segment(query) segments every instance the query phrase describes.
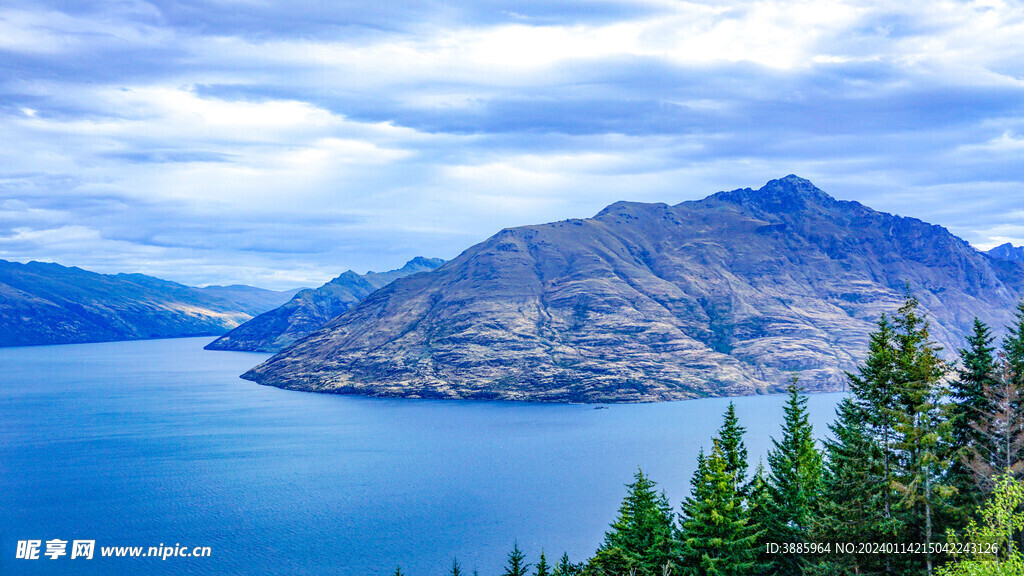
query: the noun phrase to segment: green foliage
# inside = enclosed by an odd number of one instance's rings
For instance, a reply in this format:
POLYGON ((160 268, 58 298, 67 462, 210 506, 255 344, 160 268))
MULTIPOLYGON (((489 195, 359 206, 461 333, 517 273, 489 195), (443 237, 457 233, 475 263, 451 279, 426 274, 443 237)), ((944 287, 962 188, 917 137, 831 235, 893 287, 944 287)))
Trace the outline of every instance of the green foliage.
POLYGON ((502 576, 527 576, 528 572, 529 564, 525 562, 525 554, 519 548, 516 541, 512 550, 508 555, 505 570, 502 576))
POLYGON ((395 571, 394 576, 405 576, 402 571, 401 572, 400 566, 396 566, 396 570, 395 571))
POLYGON ((952 460, 947 481, 957 490, 953 500, 955 517, 952 522, 956 528, 963 528, 967 520, 967 512, 979 506, 984 497, 985 478, 991 475, 990 470, 993 462, 997 460, 998 445, 997 434, 993 434, 999 401, 994 396, 1000 388, 997 378, 997 365, 992 344, 994 338, 986 325, 975 317, 972 334, 967 338, 968 347, 959 351, 961 366, 957 373, 957 378, 950 383, 951 456, 952 460))
POLYGON ((629 575, 635 573, 638 569, 635 559, 628 557, 624 550, 618 547, 601 547, 587 563, 582 573, 587 576, 610 576, 629 575))
MULTIPOLYGON (((998 479, 990 499, 978 512, 980 523, 971 518, 966 529, 966 538, 962 541, 980 546, 976 553, 938 571, 939 576, 1019 576, 1024 573, 1024 558, 1015 541, 1014 534, 1024 528, 1024 514, 1020 511, 1024 501, 1024 483, 1017 481, 1009 474, 998 479), (987 553, 990 546, 998 551, 995 555, 987 553)), ((959 541, 955 538, 950 538, 954 544, 959 541)))
MULTIPOLYGON (((869 430, 865 410, 851 398, 846 398, 838 405, 836 421, 829 426, 832 438, 824 441, 826 455, 821 494, 818 499, 818 513, 812 524, 812 540, 818 542, 863 542, 880 541, 891 536, 893 525, 885 516, 883 508, 884 490, 880 487, 884 477, 882 447, 869 430)), ((816 559, 814 569, 804 571, 816 574, 875 574, 882 566, 881 560, 877 555, 865 556, 834 554, 824 558, 816 559)))
POLYGON ((693 481, 693 494, 683 503, 683 518, 681 555, 682 573, 697 576, 727 576, 757 573, 756 561, 757 553, 755 547, 758 534, 749 523, 749 517, 736 483, 736 472, 730 469, 730 460, 724 452, 721 442, 716 438, 711 455, 701 459, 693 481))
MULTIPOLYGON (((897 496, 898 512, 905 526, 904 541, 916 543, 932 543, 943 531, 937 529, 936 522, 953 491, 945 482, 944 473, 949 464, 948 455, 951 428, 948 415, 949 404, 944 402, 945 390, 940 383, 950 368, 938 354, 942 350, 931 341, 928 322, 917 313, 918 301, 909 295, 907 301, 894 319, 896 329, 894 343, 897 351, 894 378, 896 397, 896 410, 894 414, 893 474, 892 485, 897 496)), ((931 573, 934 560, 930 554, 925 554, 919 570, 931 573)), ((920 556, 904 560, 921 562, 920 556)))
POLYGON ((762 528, 754 542, 757 553, 756 563, 764 567, 764 574, 777 574, 778 568, 775 563, 775 556, 767 553, 766 545, 778 540, 773 540, 766 528, 772 523, 773 498, 763 465, 759 462, 754 474, 747 488, 747 501, 749 525, 762 528))
POLYGON ((1008 368, 1011 384, 1018 390, 1024 389, 1024 300, 1017 305, 1014 323, 1008 328, 1007 333, 1002 342, 1008 368))
POLYGON ((582 567, 578 564, 571 563, 567 553, 563 553, 562 557, 557 564, 556 564, 552 574, 554 576, 578 576, 582 571, 582 567))
POLYGON ((743 439, 746 429, 740 425, 735 412, 735 405, 730 402, 725 413, 723 423, 718 433, 718 440, 721 446, 723 455, 726 459, 726 471, 733 479, 735 489, 742 494, 745 489, 745 482, 747 470, 748 454, 743 439))
MULTIPOLYGON (((758 520, 765 531, 764 541, 780 543, 808 542, 813 518, 818 514, 818 497, 821 487, 823 468, 822 457, 816 446, 813 430, 807 409, 807 397, 801 394, 795 379, 789 387, 781 439, 772 439, 773 446, 767 457, 770 468, 767 483, 768 498, 761 496, 765 509, 758 520)), ((773 560, 775 574, 800 574, 801 555, 777 555, 773 560)))
MULTIPOLYGON (((945 471, 949 464, 951 428, 942 380, 949 368, 939 356, 940 349, 931 341, 928 322, 918 312, 919 302, 908 293, 905 303, 891 319, 883 315, 870 339, 868 356, 856 375, 850 375, 850 387, 857 426, 865 438, 850 438, 859 442, 868 440, 879 458, 877 481, 864 486, 866 499, 881 509, 881 520, 870 524, 869 541, 916 543, 934 542, 941 531, 936 521, 943 516, 954 490, 945 481, 945 471)), ((887 572, 897 571, 908 574, 931 572, 933 561, 932 556, 888 555, 882 557, 887 572)), ((838 504, 847 509, 828 512, 841 515, 852 512, 834 489, 829 496, 840 497, 838 504)), ((849 448, 836 446, 829 450, 844 456, 853 456, 849 448)), ((858 466, 854 461, 837 462, 841 466, 858 466)))
POLYGON ((545 554, 542 549, 539 561, 536 565, 535 576, 552 576, 549 570, 549 566, 546 560, 545 554))
POLYGON ((463 573, 459 564, 456 558, 453 558, 451 568, 449 574, 451 576, 463 576, 463 573))
POLYGON ((674 517, 666 496, 655 491, 656 483, 647 478, 639 469, 632 483, 627 485, 627 494, 620 507, 618 517, 612 524, 595 556, 588 565, 592 571, 600 570, 607 574, 634 572, 638 575, 660 575, 662 566, 675 561, 676 535, 674 525, 674 517))

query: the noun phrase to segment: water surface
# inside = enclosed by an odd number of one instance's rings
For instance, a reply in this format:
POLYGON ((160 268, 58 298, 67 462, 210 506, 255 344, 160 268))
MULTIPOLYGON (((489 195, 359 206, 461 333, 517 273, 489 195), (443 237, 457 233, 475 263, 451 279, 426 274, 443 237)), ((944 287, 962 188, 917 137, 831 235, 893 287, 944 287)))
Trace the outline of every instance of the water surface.
MULTIPOLYGON (((496 402, 378 399, 305 393, 260 386, 237 377, 267 355, 201 350, 210 338, 181 339, 0 349, 0 574, 386 575, 399 564, 409 576, 444 574, 454 555, 469 572, 476 566, 483 576, 499 573, 506 554, 516 540, 533 562, 543 548, 551 560, 566 550, 575 561, 589 556, 601 540, 638 466, 659 483, 675 506, 686 496, 696 454, 716 431, 729 398, 657 404, 594 406, 496 402), (94 539, 98 546, 211 546, 210 558, 108 558, 80 559, 15 560, 17 540, 94 539)), ((782 420, 783 396, 734 398, 754 463, 766 451, 782 420)), ((841 395, 811 395, 810 406, 816 430, 823 431, 841 395)))

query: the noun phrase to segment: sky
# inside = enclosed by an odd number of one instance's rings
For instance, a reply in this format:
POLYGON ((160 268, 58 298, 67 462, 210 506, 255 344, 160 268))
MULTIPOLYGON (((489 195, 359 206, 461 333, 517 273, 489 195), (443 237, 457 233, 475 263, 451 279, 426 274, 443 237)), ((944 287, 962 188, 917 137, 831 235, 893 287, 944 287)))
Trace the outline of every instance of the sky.
POLYGON ((813 1, 685 2, 664 0, 375 2, 358 1, 192 0, 177 1, 0 0, 0 259, 49 261, 106 273, 140 272, 193 285, 241 283, 276 289, 319 285, 343 271, 392 270, 416 255, 449 259, 505 227, 592 216, 615 200, 676 203, 797 173, 835 197, 944 226, 982 250, 1007 242, 1024 245, 1024 4, 1020 1, 813 1))

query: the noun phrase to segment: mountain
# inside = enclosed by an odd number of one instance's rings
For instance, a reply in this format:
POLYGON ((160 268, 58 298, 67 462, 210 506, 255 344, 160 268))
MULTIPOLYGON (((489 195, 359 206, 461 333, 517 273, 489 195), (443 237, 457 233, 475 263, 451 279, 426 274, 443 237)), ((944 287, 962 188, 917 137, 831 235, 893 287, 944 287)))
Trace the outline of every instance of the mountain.
POLYGON ((443 264, 444 260, 417 257, 405 264, 402 268, 381 273, 369 272, 362 276, 350 270, 318 288, 300 291, 289 301, 278 308, 260 315, 239 326, 205 347, 210 350, 229 350, 275 352, 315 331, 375 290, 384 286, 397 279, 411 274, 432 270, 443 264))
POLYGON ((993 257, 1005 260, 1011 260, 1020 262, 1024 262, 1024 246, 1018 247, 1013 246, 1011 243, 1006 243, 987 251, 987 254, 993 257))
POLYGON ((1009 322, 1012 309, 1024 291, 1024 264, 987 257, 940 226, 875 211, 856 202, 838 201, 800 177, 788 176, 756 190, 741 189, 675 205, 617 202, 592 218, 505 229, 434 271, 401 279, 374 293, 318 331, 242 375, 257 382, 291 389, 384 396, 599 402, 643 402, 778 391, 795 371, 809 390, 842 390, 845 376, 865 355, 869 335, 881 313, 894 311, 902 302, 908 282, 933 321, 932 335, 950 351, 959 346, 975 315, 999 328, 1009 322))
POLYGON ((42 345, 220 334, 260 313, 287 301, 296 291, 272 291, 246 286, 215 286, 196 288, 140 274, 105 275, 51 263, 31 262, 24 264, 0 260, 0 346, 42 345))

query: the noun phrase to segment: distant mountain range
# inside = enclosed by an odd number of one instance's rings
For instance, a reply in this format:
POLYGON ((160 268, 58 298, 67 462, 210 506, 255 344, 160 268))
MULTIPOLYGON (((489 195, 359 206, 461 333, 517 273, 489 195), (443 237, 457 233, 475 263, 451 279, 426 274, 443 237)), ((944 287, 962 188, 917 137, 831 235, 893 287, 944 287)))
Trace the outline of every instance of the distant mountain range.
POLYGON ((361 275, 349 270, 319 288, 302 290, 282 306, 253 318, 206 346, 210 350, 227 350, 276 352, 322 327, 330 320, 342 313, 374 291, 397 279, 416 273, 432 270, 445 263, 443 259, 418 257, 406 263, 402 268, 381 273, 371 272, 361 275))
POLYGON ((1024 264, 979 252, 938 225, 875 211, 856 202, 838 201, 800 177, 788 176, 756 190, 741 189, 675 205, 617 202, 591 218, 502 230, 434 271, 399 279, 368 296, 339 317, 242 376, 257 382, 291 389, 384 396, 600 402, 673 400, 715 395, 737 395, 777 391, 794 371, 810 390, 839 390, 845 385, 844 373, 863 358, 878 316, 900 306, 908 283, 931 317, 933 337, 952 352, 976 315, 999 329, 1010 321, 1012 308, 1024 293, 1024 264))
POLYGON ((1006 243, 990 250, 986 253, 994 257, 1006 260, 1011 260, 1020 262, 1024 262, 1024 246, 1020 247, 1015 247, 1010 243, 1006 243))
POLYGON ((260 313, 285 303, 297 290, 279 292, 246 286, 216 286, 196 288, 140 274, 105 275, 51 263, 30 262, 25 264, 0 260, 0 346, 57 344, 221 334, 260 313))

